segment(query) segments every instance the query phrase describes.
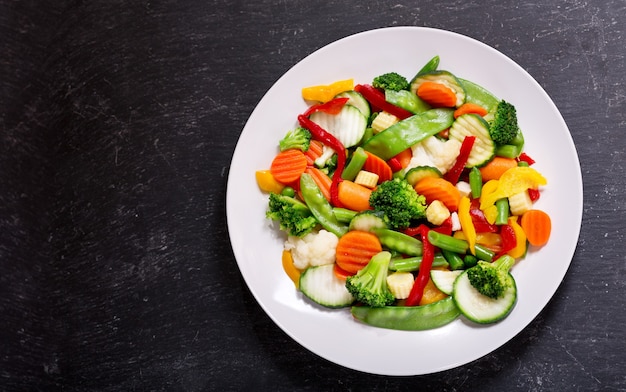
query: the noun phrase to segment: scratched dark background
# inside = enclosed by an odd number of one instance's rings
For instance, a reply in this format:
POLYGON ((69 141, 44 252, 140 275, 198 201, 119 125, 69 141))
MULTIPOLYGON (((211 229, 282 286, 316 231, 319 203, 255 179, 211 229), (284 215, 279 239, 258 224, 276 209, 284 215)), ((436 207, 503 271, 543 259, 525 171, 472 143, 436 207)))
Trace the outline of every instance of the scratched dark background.
POLYGON ((626 3, 622 0, 592 1, 370 1, 66 1, 0 0, 0 391, 91 391, 319 390, 564 391, 626 391, 626 301, 625 197, 626 3), (552 301, 524 331, 495 352, 464 366, 433 375, 396 378, 364 374, 334 365, 297 345, 267 317, 246 288, 231 251, 225 217, 225 191, 231 156, 245 121, 264 93, 283 73, 308 54, 333 41, 364 30, 395 25, 425 26, 446 29, 478 39, 508 55, 533 75, 554 100, 570 128, 580 159, 584 185, 583 226, 570 270, 552 301))

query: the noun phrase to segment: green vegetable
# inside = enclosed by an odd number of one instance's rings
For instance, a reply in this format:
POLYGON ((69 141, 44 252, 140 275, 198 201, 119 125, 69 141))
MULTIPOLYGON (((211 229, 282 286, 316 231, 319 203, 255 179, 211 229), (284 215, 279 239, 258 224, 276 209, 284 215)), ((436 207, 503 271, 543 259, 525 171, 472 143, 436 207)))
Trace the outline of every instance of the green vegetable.
POLYGON ((467 270, 468 278, 472 286, 476 288, 481 294, 494 299, 500 298, 512 283, 508 277, 510 268, 514 265, 515 259, 509 256, 502 256, 494 262, 479 261, 477 265, 467 270))
POLYGON ((333 213, 338 222, 343 223, 350 223, 351 220, 356 216, 357 212, 355 211, 340 207, 333 207, 333 213))
POLYGON ((498 103, 493 119, 490 124, 489 132, 494 142, 498 145, 503 145, 510 144, 516 136, 519 130, 517 118, 516 109, 513 105, 503 100, 498 103))
POLYGON ((353 230, 366 231, 370 232, 376 229, 384 229, 388 227, 387 219, 385 215, 380 211, 368 210, 358 212, 350 222, 349 226, 349 230, 353 230))
POLYGON ((427 207, 425 197, 418 194, 415 190, 405 179, 394 178, 380 184, 370 195, 370 206, 375 210, 382 211, 387 217, 389 221, 389 227, 393 229, 403 229, 408 227, 415 220, 425 217, 425 212, 427 207))
POLYGON ((458 117, 449 129, 449 138, 454 139, 462 143, 467 136, 475 136, 476 138, 473 145, 465 166, 469 168, 476 166, 480 167, 492 159, 495 154, 495 150, 496 146, 490 136, 489 130, 490 130, 489 124, 480 116, 476 114, 465 114, 458 117))
POLYGON ((388 274, 388 269, 391 257, 391 253, 383 251, 372 257, 367 265, 358 271, 356 275, 350 276, 346 279, 346 288, 358 302, 374 307, 380 307, 392 304, 396 299, 388 288, 386 279, 388 274))
POLYGON ((320 224, 322 227, 340 237, 347 232, 347 226, 340 223, 335 216, 332 207, 323 195, 321 191, 311 176, 306 173, 302 173, 300 180, 300 188, 303 198, 311 213, 320 224))
POLYGON ((510 158, 517 158, 523 151, 525 141, 521 129, 517 129, 519 130, 514 138, 509 144, 499 145, 496 146, 495 155, 510 158))
POLYGON ((420 113, 425 111, 431 109, 430 105, 428 104, 416 95, 407 90, 393 91, 395 90, 385 90, 385 100, 414 114, 420 113))
POLYGON ((421 256, 423 251, 423 243, 416 238, 394 230, 383 228, 375 228, 371 230, 374 234, 376 234, 382 245, 387 248, 405 255, 412 256, 421 256))
POLYGON ((433 82, 442 84, 451 89, 455 93, 456 99, 455 106, 458 107, 464 103, 466 99, 466 93, 464 87, 458 78, 449 71, 441 70, 436 70, 425 73, 419 73, 410 83, 410 91, 416 95, 419 88, 424 82, 433 82))
MULTIPOLYGON (((422 260, 422 256, 417 256, 413 257, 404 257, 392 258, 390 264, 389 269, 393 271, 404 272, 411 272, 418 271, 421 265, 422 260)), ((435 253, 433 260, 432 267, 448 267, 449 265, 447 261, 444 256, 440 253, 435 253)))
POLYGON ((369 325, 377 327, 390 329, 412 331, 426 330, 441 327, 453 321, 458 317, 460 313, 452 297, 448 297, 444 299, 424 306, 391 306, 381 307, 353 306, 351 309, 352 315, 357 319, 369 325))
POLYGON ((379 89, 386 90, 391 90, 396 91, 405 90, 409 88, 409 83, 407 79, 403 76, 395 72, 390 72, 378 76, 373 79, 372 86, 379 89))
POLYGON ((388 160, 404 150, 441 131, 450 127, 454 119, 452 109, 439 108, 425 111, 402 120, 368 139, 363 145, 364 149, 380 157, 384 160, 388 160))
POLYGON ((439 65, 440 59, 441 58, 437 55, 436 55, 428 61, 418 72, 416 76, 417 77, 418 76, 426 73, 430 73, 436 71, 439 65))
POLYGON ((312 135, 306 128, 298 127, 286 133, 286 135, 279 142, 279 147, 280 151, 284 151, 290 149, 298 149, 304 152, 308 151, 312 135))
POLYGON ((363 148, 357 147, 352 154, 350 160, 344 169, 341 176, 343 180, 348 180, 353 181, 356 177, 359 171, 361 170, 367 159, 367 154, 363 148))
POLYGON ((483 87, 471 81, 459 78, 459 80, 463 86, 466 93, 466 102, 478 104, 480 106, 484 108, 488 111, 486 118, 492 118, 498 104, 499 100, 490 92, 483 87))
MULTIPOLYGON (((469 250, 469 245, 467 241, 434 231, 435 230, 430 230, 428 234, 428 239, 432 245, 441 249, 460 254, 464 254, 469 250)), ((475 244, 474 248, 478 259, 486 261, 491 261, 495 255, 494 252, 479 244, 475 244)))
POLYGON ((472 198, 479 198, 481 194, 482 190, 483 181, 482 180, 482 175, 480 171, 477 167, 473 167, 469 172, 469 182, 471 193, 472 198))
POLYGON ((458 270, 465 269, 465 266, 462 258, 458 253, 452 252, 441 248, 441 252, 445 258, 448 262, 451 270, 458 270))
POLYGON ((268 209, 266 213, 266 217, 278 222, 281 230, 283 230, 290 235, 301 237, 312 231, 317 226, 318 222, 308 207, 303 203, 292 197, 274 193, 270 193, 268 209))
POLYGON ((509 203, 508 198, 504 197, 504 198, 499 199, 495 202, 497 214, 496 212, 495 225, 503 225, 508 223, 509 211, 509 203))

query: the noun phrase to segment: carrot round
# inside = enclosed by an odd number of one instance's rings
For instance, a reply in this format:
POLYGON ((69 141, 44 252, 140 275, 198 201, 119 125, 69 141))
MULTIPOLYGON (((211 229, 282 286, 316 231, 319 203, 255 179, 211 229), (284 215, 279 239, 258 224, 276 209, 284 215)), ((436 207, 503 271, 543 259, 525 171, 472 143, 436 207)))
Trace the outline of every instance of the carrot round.
POLYGON ((475 103, 467 102, 462 105, 454 111, 453 115, 455 119, 462 115, 467 114, 476 114, 480 116, 484 116, 489 113, 485 108, 475 103))
POLYGON ((490 180, 498 180, 504 172, 505 172, 509 169, 517 166, 517 161, 513 158, 508 158, 496 156, 485 165, 479 168, 484 183, 490 180))
POLYGON ((535 209, 530 209, 522 215, 520 224, 526 235, 528 241, 531 245, 538 246, 542 246, 548 242, 551 232, 551 220, 548 214, 541 210, 535 209))
POLYGON ((348 232, 339 239, 336 250, 336 263, 340 269, 344 270, 349 274, 355 274, 367 264, 374 255, 382 251, 382 246, 378 238, 375 234, 368 232, 355 230, 348 232))
POLYGON ((343 281, 344 281, 348 278, 347 277, 354 275, 354 273, 350 273, 341 268, 338 264, 335 263, 333 270, 335 276, 339 279, 343 281))
POLYGON ((287 184, 296 181, 305 170, 307 166, 307 160, 303 152, 297 149, 289 149, 277 154, 273 160, 270 167, 270 171, 276 180, 282 183, 287 184))
POLYGON ((419 98, 431 105, 433 107, 455 107, 457 98, 455 92, 450 88, 441 83, 426 81, 419 86, 416 92, 419 98))
POLYGON ((305 171, 307 173, 312 177, 314 181, 320 189, 325 198, 329 201, 331 200, 330 190, 332 182, 332 179, 325 173, 319 169, 314 167, 307 167, 305 171))
POLYGON ((367 158, 362 169, 366 171, 371 172, 377 174, 379 178, 378 182, 381 183, 387 181, 391 179, 393 175, 392 169, 386 161, 376 155, 366 151, 367 158))
POLYGON ((369 200, 372 190, 363 186, 347 180, 341 181, 338 186, 338 198, 344 207, 356 211, 362 211, 371 209, 369 200))
POLYGON ((427 204, 429 204, 435 200, 441 201, 450 211, 454 211, 458 210, 459 202, 460 204, 461 194, 455 185, 443 178, 431 177, 425 177, 416 184, 414 188, 417 193, 425 197, 427 204))

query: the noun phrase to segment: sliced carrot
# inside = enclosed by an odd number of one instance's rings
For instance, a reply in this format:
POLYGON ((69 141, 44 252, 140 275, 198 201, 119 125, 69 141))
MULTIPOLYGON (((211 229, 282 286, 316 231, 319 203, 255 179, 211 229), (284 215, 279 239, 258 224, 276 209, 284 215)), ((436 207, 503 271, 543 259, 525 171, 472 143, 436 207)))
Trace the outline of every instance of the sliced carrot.
POLYGON ((378 182, 381 183, 391 179, 393 175, 392 169, 386 161, 376 155, 366 151, 367 159, 363 167, 363 170, 377 174, 379 178, 378 182))
POLYGON ((330 190, 332 182, 332 179, 325 173, 319 169, 314 167, 307 167, 305 171, 306 173, 310 174, 313 179, 317 185, 320 189, 325 198, 329 201, 331 200, 330 190))
POLYGON ((430 277, 429 280, 424 289, 422 297, 419 303, 420 306, 430 304, 446 298, 448 296, 439 289, 436 286, 430 277))
POLYGON ((418 86, 417 93, 418 97, 425 101, 433 107, 456 107, 456 93, 450 88, 440 83, 427 81, 418 86))
POLYGON ((476 114, 482 117, 488 114, 488 110, 481 106, 474 103, 469 102, 465 103, 455 110, 453 114, 455 119, 462 115, 467 114, 476 114))
POLYGON ((454 211, 458 210, 459 202, 460 204, 461 194, 455 185, 443 178, 431 177, 425 177, 418 182, 414 187, 417 193, 424 196, 428 205, 435 200, 441 201, 450 211, 454 211))
POLYGON ((347 180, 339 182, 338 189, 338 196, 339 200, 343 205, 346 208, 356 211, 362 211, 371 209, 369 200, 372 190, 366 187, 347 180))
POLYGON ((335 263, 333 271, 335 276, 339 279, 343 281, 344 281, 348 278, 347 277, 354 275, 354 273, 350 273, 341 268, 338 264, 335 263))
POLYGON ((307 161, 307 165, 309 166, 313 166, 315 162, 315 160, 321 156, 323 151, 323 145, 320 141, 316 140, 311 140, 309 148, 306 152, 305 154, 307 161))
POLYGON ((537 209, 530 209, 522 215, 520 224, 526 235, 528 241, 531 245, 538 246, 543 246, 548 242, 551 232, 551 220, 549 215, 544 211, 537 209))
POLYGON ((412 158, 412 150, 411 148, 407 148, 401 152, 396 155, 395 157, 398 161, 400 164, 402 168, 406 168, 410 162, 412 158))
POLYGON ((271 164, 270 171, 276 180, 284 184, 295 182, 305 170, 307 166, 307 161, 303 151, 296 149, 289 149, 277 154, 271 164))
POLYGON ((509 169, 517 166, 517 161, 513 158, 508 158, 496 156, 485 165, 479 168, 484 183, 490 180, 498 180, 504 172, 505 172, 509 169))
POLYGON ((355 230, 348 232, 339 239, 336 250, 336 263, 338 267, 350 274, 354 274, 364 267, 374 255, 382 251, 382 246, 378 238, 375 234, 368 232, 355 230))

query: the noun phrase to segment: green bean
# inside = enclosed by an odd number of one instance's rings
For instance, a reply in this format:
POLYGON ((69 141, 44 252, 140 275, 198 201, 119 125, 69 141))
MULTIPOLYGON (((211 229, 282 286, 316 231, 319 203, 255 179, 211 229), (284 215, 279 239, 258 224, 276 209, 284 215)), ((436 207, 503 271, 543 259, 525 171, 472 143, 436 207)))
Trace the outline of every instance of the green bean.
POLYGON ((367 159, 367 155, 364 149, 358 146, 353 153, 351 158, 349 162, 344 169, 341 175, 342 179, 351 181, 355 179, 359 171, 361 170, 367 159))
POLYGON ((455 238, 449 235, 439 233, 431 229, 428 233, 428 239, 432 245, 442 249, 461 254, 465 254, 469 246, 467 241, 460 239, 455 238))
POLYGON ((471 192, 472 198, 479 198, 481 194, 482 188, 482 175, 480 171, 477 167, 473 167, 469 173, 469 181, 471 192))
POLYGON ((471 254, 466 254, 463 258, 464 265, 466 269, 470 268, 476 265, 478 260, 479 259, 475 256, 471 254))
MULTIPOLYGON (((390 262, 389 269, 393 271, 404 272, 413 272, 419 270, 422 260, 422 256, 414 256, 416 257, 398 258, 393 258, 390 262)), ((432 267, 448 267, 449 264, 445 257, 440 253, 436 253, 433 260, 432 267)))
POLYGON ((491 262, 492 261, 494 256, 495 256, 495 253, 487 248, 477 243, 474 247, 476 255, 478 259, 491 262))
POLYGON ((449 265, 451 270, 460 270, 465 268, 465 266, 462 257, 457 253, 449 251, 450 250, 441 249, 441 252, 443 256, 447 261, 449 265))
POLYGON ((509 205, 508 198, 505 197, 497 200, 495 204, 496 206, 497 212, 495 220, 495 225, 502 225, 507 224, 509 215, 509 205))

